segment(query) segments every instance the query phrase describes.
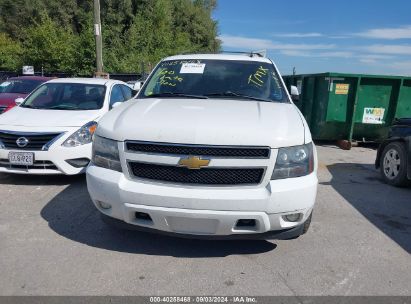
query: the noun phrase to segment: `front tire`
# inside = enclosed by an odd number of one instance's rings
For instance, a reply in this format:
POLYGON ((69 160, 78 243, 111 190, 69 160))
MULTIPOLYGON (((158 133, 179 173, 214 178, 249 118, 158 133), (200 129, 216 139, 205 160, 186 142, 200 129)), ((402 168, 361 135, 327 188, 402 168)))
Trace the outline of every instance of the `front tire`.
POLYGON ((392 142, 385 147, 381 156, 380 163, 380 170, 383 178, 386 183, 397 187, 401 187, 405 186, 410 183, 407 178, 407 155, 405 147, 403 143, 399 142, 392 142))

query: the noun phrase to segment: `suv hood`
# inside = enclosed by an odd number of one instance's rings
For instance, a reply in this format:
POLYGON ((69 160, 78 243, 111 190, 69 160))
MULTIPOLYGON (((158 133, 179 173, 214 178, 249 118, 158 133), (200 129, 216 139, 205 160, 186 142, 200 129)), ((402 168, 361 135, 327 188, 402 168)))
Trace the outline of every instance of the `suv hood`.
POLYGON ((13 126, 36 127, 80 127, 87 123, 87 122, 95 120, 99 116, 100 112, 99 110, 95 111, 79 111, 57 110, 48 110, 32 109, 19 107, 15 107, 0 116, 0 128, 4 130, 4 126, 13 126))
POLYGON ((102 118, 98 127, 97 134, 120 141, 131 140, 193 144, 222 145, 238 145, 269 146, 273 148, 287 146, 300 145, 304 143, 304 126, 298 110, 293 104, 261 102, 244 100, 211 99, 139 99, 128 102, 113 110, 102 118))

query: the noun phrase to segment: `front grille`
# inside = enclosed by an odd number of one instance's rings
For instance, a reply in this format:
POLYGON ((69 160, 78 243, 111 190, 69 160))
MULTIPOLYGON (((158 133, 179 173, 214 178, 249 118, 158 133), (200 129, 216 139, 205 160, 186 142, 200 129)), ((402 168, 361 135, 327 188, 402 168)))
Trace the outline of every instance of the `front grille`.
POLYGON ((1 114, 5 111, 7 107, 3 106, 0 106, 0 114, 1 114))
POLYGON ((9 149, 24 150, 42 150, 43 146, 51 141, 62 133, 34 133, 12 132, 0 131, 0 141, 4 144, 5 148, 9 149), (28 140, 28 144, 24 147, 19 147, 16 142, 18 139, 23 137, 28 140))
POLYGON ((260 183, 264 174, 264 168, 204 168, 197 170, 192 170, 182 167, 134 162, 129 162, 131 172, 135 177, 152 180, 175 183, 190 184, 215 185, 242 185, 247 184, 252 185, 256 185, 260 183))
POLYGON ((10 164, 10 162, 8 160, 2 159, 0 161, 0 167, 11 169, 43 169, 58 170, 58 169, 54 164, 53 162, 49 161, 34 161, 33 165, 28 165, 30 166, 24 165, 18 165, 10 164))
POLYGON ((267 147, 255 147, 233 146, 220 146, 198 145, 172 144, 164 143, 138 142, 126 142, 126 146, 127 150, 136 152, 166 154, 183 155, 195 155, 202 156, 242 158, 269 158, 270 154, 270 149, 267 147))

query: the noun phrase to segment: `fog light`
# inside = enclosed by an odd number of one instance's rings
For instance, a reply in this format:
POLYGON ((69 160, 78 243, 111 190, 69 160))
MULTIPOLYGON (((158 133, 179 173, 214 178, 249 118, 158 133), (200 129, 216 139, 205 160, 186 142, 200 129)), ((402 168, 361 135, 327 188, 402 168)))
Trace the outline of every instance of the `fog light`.
POLYGON ((99 201, 97 201, 98 204, 100 208, 107 210, 111 208, 111 205, 107 203, 99 201))
POLYGON ((300 213, 293 213, 295 214, 290 214, 282 216, 285 221, 291 222, 295 222, 299 221, 302 217, 302 214, 300 213))
POLYGON ((72 166, 76 168, 80 168, 85 167, 89 164, 90 160, 86 158, 77 158, 79 159, 74 159, 66 160, 66 162, 70 164, 72 166))

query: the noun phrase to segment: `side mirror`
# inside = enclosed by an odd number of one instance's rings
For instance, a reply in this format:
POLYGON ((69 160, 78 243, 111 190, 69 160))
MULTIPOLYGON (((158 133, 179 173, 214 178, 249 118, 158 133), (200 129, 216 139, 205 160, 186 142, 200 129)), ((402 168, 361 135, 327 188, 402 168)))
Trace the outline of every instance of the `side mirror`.
POLYGON ((24 98, 20 98, 22 97, 15 99, 15 102, 17 106, 19 106, 24 102, 24 98))
POLYGON ((133 90, 137 92, 141 89, 142 85, 142 82, 138 81, 134 84, 133 89, 133 90))
POLYGON ((291 86, 290 91, 291 98, 295 103, 295 101, 299 101, 299 92, 297 87, 295 86, 291 86))
POLYGON ((111 107, 111 109, 115 108, 121 105, 123 103, 121 102, 115 102, 111 107))

